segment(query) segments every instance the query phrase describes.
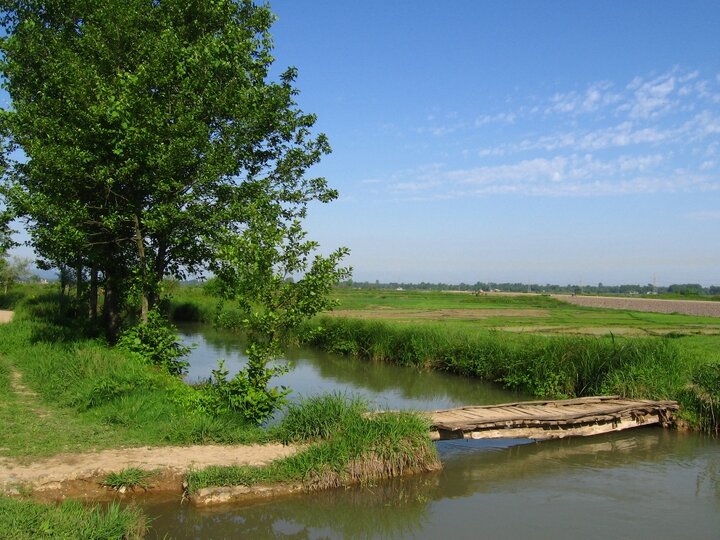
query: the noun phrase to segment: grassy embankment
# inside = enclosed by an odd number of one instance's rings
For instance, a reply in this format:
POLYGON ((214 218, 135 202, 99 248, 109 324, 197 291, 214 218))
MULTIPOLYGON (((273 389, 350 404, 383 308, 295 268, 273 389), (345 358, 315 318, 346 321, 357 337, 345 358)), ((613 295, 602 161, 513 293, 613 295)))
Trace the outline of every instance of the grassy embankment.
POLYGON ((145 365, 136 358, 107 347, 103 340, 87 337, 86 329, 72 321, 71 313, 60 313, 56 296, 28 297, 18 305, 13 323, 0 326, 0 384, 6 389, 13 388, 13 375, 38 396, 39 404, 29 403, 27 394, 22 392, 3 392, 3 406, 0 410, 0 437, 3 441, 0 456, 27 459, 59 453, 95 450, 120 446, 220 443, 248 443, 269 441, 268 433, 256 427, 238 423, 233 417, 215 417, 187 409, 193 398, 193 389, 174 377, 145 365))
MULTIPOLYGON (((678 400, 683 406, 683 418, 701 430, 717 433, 719 428, 717 410, 720 403, 720 318, 593 308, 571 305, 543 295, 481 295, 435 292, 337 289, 339 305, 333 317, 321 317, 307 325, 299 337, 301 341, 328 351, 375 361, 385 361, 427 369, 438 369, 491 381, 544 398, 576 397, 601 394, 615 394, 635 398, 678 400)), ((220 312, 220 320, 232 326, 233 314, 216 310, 217 303, 199 287, 184 287, 176 292, 175 317, 207 321, 220 312)))
POLYGON ((306 449, 296 455, 276 461, 261 469, 249 467, 212 467, 188 474, 188 490, 192 493, 204 487, 265 484, 294 481, 302 483, 309 489, 322 489, 355 483, 367 483, 375 480, 440 469, 440 465, 436 451, 428 436, 429 424, 421 415, 407 413, 399 414, 368 415, 367 404, 359 399, 349 401, 342 395, 327 395, 307 399, 299 404, 291 405, 276 433, 285 443, 302 443, 307 445, 306 449))
POLYGON ((634 398, 675 399, 681 402, 685 419, 698 428, 713 432, 719 431, 716 412, 720 398, 720 319, 672 314, 644 313, 572 306, 548 297, 535 295, 505 296, 395 291, 365 291, 339 290, 339 316, 325 317, 308 326, 302 340, 326 350, 373 360, 396 362, 405 365, 444 370, 499 383, 509 388, 521 389, 539 397, 570 397, 603 394, 616 394, 634 398))
MULTIPOLYGON (((190 480, 193 489, 215 483, 301 482, 309 489, 355 482, 437 467, 437 456, 427 436, 428 427, 420 417, 410 414, 394 414, 376 418, 364 416, 365 406, 333 395, 292 409, 280 427, 270 430, 245 423, 235 415, 211 415, 197 409, 197 390, 135 357, 110 348, 100 339, 87 336, 93 332, 73 318, 71 304, 62 309, 58 297, 37 288, 14 295, 12 304, 5 297, 3 307, 15 309, 13 322, 0 327, 0 456, 25 462, 63 452, 85 452, 107 448, 151 445, 221 443, 304 442, 307 446, 291 458, 272 463, 267 469, 243 468, 239 477, 236 468, 217 467, 207 472, 196 470, 190 480)), ((26 530, 42 535, 44 529, 59 531, 81 511, 75 506, 38 506, 28 501, 13 501, 1 496, 0 529, 21 538, 26 530)), ((111 510, 107 512, 108 525, 127 519, 129 534, 133 533, 135 510, 111 510)), ((87 522, 100 519, 101 511, 85 508, 87 522)), ((88 533, 101 539, 100 533, 88 533)), ((28 488, 17 486, 24 493, 28 488)))

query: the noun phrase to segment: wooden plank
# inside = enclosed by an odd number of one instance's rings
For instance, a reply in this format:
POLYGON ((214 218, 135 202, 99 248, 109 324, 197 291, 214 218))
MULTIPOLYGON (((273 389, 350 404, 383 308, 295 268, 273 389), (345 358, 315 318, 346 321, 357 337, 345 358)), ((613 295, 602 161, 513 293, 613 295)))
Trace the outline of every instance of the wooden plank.
POLYGON ((461 436, 492 437, 499 432, 504 437, 530 433, 547 438, 547 432, 561 432, 563 437, 612 431, 652 423, 665 423, 679 407, 676 402, 620 399, 612 395, 568 400, 523 402, 483 406, 467 406, 430 413, 434 435, 439 438, 456 438, 461 436))

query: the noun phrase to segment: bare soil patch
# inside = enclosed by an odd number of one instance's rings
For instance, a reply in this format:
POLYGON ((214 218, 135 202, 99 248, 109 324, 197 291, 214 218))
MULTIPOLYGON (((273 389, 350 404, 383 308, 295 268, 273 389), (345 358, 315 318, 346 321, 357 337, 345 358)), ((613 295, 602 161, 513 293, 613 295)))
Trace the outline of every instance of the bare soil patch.
POLYGON ((510 308, 486 309, 447 309, 425 310, 414 310, 382 308, 374 309, 352 310, 336 310, 326 314, 330 316, 363 319, 418 319, 441 320, 446 319, 479 320, 497 317, 529 317, 538 318, 551 316, 549 311, 544 309, 514 309, 510 308))
POLYGON ((4 310, 0 310, 0 324, 4 323, 8 323, 12 320, 14 313, 13 311, 4 310))
POLYGON ((720 317, 720 302, 704 301, 691 301, 641 298, 576 296, 566 295, 553 295, 557 299, 575 305, 590 307, 640 311, 671 314, 678 313, 696 316, 711 317, 720 317))
MULTIPOLYGON (((600 336, 604 336, 611 333, 616 336, 645 336, 649 335, 648 331, 640 328, 628 327, 573 327, 551 326, 505 326, 503 327, 498 327, 498 330, 520 333, 551 334, 589 335, 600 336)), ((653 334, 660 335, 673 332, 673 328, 665 330, 653 331, 653 334)))
POLYGON ((158 471, 157 476, 150 481, 152 491, 172 491, 180 493, 183 474, 194 468, 199 469, 214 465, 239 465, 262 466, 274 460, 291 455, 297 451, 297 447, 278 444, 264 445, 199 445, 183 447, 148 447, 115 449, 79 454, 62 454, 25 465, 0 457, 0 493, 16 494, 23 490, 32 490, 33 494, 47 499, 64 498, 93 498, 113 497, 116 492, 100 485, 105 476, 111 472, 118 472, 131 466, 150 471, 158 471))

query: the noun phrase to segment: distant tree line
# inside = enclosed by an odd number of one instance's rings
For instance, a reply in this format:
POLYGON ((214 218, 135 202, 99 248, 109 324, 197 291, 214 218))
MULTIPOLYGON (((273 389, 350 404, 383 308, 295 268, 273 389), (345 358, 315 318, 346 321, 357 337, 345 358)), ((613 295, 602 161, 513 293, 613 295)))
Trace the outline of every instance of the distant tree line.
POLYGON ((419 290, 488 292, 492 291, 505 292, 560 293, 591 294, 637 294, 641 295, 664 294, 676 294, 685 296, 702 295, 720 295, 720 286, 716 285, 705 287, 699 284, 674 284, 667 286, 656 286, 652 284, 641 285, 637 284, 605 285, 601 283, 594 285, 583 285, 569 284, 565 285, 549 284, 535 284, 502 282, 478 282, 471 284, 462 282, 458 284, 421 282, 417 283, 395 282, 382 283, 378 281, 372 282, 364 282, 348 280, 344 282, 339 286, 360 289, 388 289, 419 290))

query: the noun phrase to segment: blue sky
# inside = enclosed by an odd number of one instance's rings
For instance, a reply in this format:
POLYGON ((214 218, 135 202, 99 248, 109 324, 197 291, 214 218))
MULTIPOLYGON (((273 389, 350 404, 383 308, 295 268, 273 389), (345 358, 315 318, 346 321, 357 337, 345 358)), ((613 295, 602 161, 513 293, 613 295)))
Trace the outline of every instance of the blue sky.
POLYGON ((277 0, 270 3, 278 18, 273 30, 277 67, 297 66, 300 107, 318 115, 317 128, 328 135, 334 151, 311 174, 326 177, 342 194, 337 202, 312 208, 307 227, 325 248, 349 246, 355 280, 456 282, 513 281, 544 283, 659 283, 695 282, 720 285, 720 5, 715 2, 579 2, 383 1, 277 0))
POLYGON ((497 281, 590 284, 695 282, 720 285, 720 4, 716 2, 612 1, 559 1, 277 0, 269 2, 279 18, 273 28, 277 74, 287 66, 298 67, 299 107, 318 116, 317 129, 328 134, 333 150, 310 174, 325 177, 341 193, 338 201, 312 208, 306 225, 325 250, 347 245, 356 281, 456 282, 497 281))

